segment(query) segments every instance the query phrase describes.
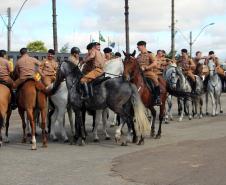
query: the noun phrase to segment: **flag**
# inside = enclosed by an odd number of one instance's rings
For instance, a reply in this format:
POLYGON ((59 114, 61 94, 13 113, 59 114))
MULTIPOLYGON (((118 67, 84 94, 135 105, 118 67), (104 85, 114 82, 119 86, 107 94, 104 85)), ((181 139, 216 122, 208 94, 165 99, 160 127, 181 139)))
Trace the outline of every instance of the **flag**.
POLYGON ((100 31, 99 34, 99 40, 103 42, 107 42, 106 41, 100 31))
POLYGON ((116 43, 114 42, 110 42, 110 47, 114 48, 116 43))

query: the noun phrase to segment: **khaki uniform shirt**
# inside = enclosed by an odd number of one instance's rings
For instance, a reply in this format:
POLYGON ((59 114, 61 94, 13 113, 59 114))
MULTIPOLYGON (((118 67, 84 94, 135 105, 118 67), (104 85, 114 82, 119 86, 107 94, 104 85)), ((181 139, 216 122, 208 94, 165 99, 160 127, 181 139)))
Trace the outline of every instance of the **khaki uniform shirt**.
POLYGON ((185 71, 189 71, 190 70, 195 71, 196 66, 193 60, 187 57, 185 58, 181 57, 178 62, 177 65, 184 69, 185 71))
POLYGON ((58 66, 58 63, 54 60, 56 59, 49 60, 47 59, 43 61, 40 67, 42 74, 46 76, 54 76, 56 75, 56 71, 58 66))
POLYGON ((3 81, 8 78, 10 74, 12 71, 9 63, 8 60, 2 57, 0 57, 0 80, 4 80, 3 81))
POLYGON ((150 53, 146 52, 145 53, 141 53, 137 56, 137 60, 140 66, 140 67, 145 66, 145 67, 148 66, 154 62, 155 60, 154 56, 150 53))
POLYGON ((29 56, 29 55, 26 54, 24 55, 16 62, 15 71, 16 76, 21 79, 34 78, 35 73, 38 71, 41 64, 41 62, 34 58, 29 56))
POLYGON ((94 66, 99 68, 102 69, 103 69, 105 61, 105 57, 104 54, 99 51, 95 50, 94 50, 90 52, 87 57, 89 60, 87 61, 92 60, 93 60, 94 66))

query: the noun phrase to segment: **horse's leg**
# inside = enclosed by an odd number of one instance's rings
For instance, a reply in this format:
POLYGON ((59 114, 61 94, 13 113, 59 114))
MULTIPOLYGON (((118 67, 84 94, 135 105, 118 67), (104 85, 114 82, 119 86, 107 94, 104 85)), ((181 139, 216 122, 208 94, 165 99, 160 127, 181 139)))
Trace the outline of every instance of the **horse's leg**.
POLYGON ((23 134, 22 143, 26 143, 27 136, 26 135, 26 125, 25 118, 25 114, 24 110, 20 109, 18 109, 22 122, 23 134))
POLYGON ((117 123, 117 114, 115 112, 114 115, 113 121, 110 126, 110 127, 114 127, 117 123))
POLYGON ((105 108, 102 112, 102 117, 103 127, 103 131, 105 134, 105 140, 110 140, 111 138, 108 133, 107 130, 107 126, 108 114, 108 110, 106 109, 105 108))
POLYGON ((214 104, 216 104, 214 94, 210 92, 210 95, 212 103, 212 116, 215 116, 216 115, 216 111, 215 113, 216 110, 215 107, 216 109, 216 105, 214 104))
POLYGON ((65 108, 61 107, 63 108, 59 110, 57 117, 58 117, 57 119, 59 123, 61 133, 62 139, 63 137, 64 143, 70 142, 69 141, 68 136, 67 136, 65 128, 65 115, 66 105, 65 108))
MULTIPOLYGON (((74 129, 73 122, 72 111, 71 107, 68 106, 67 109, 68 116, 70 124, 72 137, 73 138, 75 134, 74 129)), ((72 143, 73 143, 72 139, 71 142, 72 143)))
POLYGON ((192 107, 191 103, 192 99, 188 98, 186 100, 186 108, 189 119, 190 121, 192 119, 192 115, 190 109, 192 107))
POLYGON ((223 110, 221 104, 221 94, 218 98, 218 101, 220 109, 220 113, 223 113, 223 110))
POLYGON ((4 122, 4 118, 2 114, 0 112, 0 148, 3 144, 2 131, 3 126, 4 122))
POLYGON ((124 119, 117 128, 115 132, 115 139, 116 143, 119 143, 120 139, 121 141, 122 129, 125 124, 124 119))
POLYGON ((58 139, 56 135, 56 128, 57 122, 59 124, 58 120, 57 119, 58 112, 58 108, 55 107, 54 112, 51 117, 51 127, 50 131, 51 129, 50 135, 53 140, 54 141, 58 141, 58 139))
POLYGON ((54 112, 55 107, 53 110, 48 111, 47 117, 48 123, 47 122, 48 131, 49 135, 51 132, 51 127, 52 121, 51 123, 51 118, 54 112))
POLYGON ((6 123, 6 129, 5 134, 5 138, 4 142, 7 143, 9 143, 8 132, 9 126, 9 122, 12 111, 10 108, 7 112, 6 123))
POLYGON ((42 146, 46 148, 47 146, 47 142, 46 129, 45 131, 46 127, 46 122, 47 112, 47 108, 42 108, 44 109, 40 110, 41 116, 41 122, 42 136, 42 141, 43 145, 42 146))
POLYGON ((96 117, 95 122, 95 124, 93 132, 94 136, 94 142, 99 142, 99 138, 97 133, 98 131, 98 127, 101 120, 102 112, 104 110, 96 110, 96 114, 95 119, 96 117))
POLYGON ((152 117, 151 126, 151 133, 150 134, 151 138, 155 137, 155 127, 156 115, 156 111, 154 107, 150 107, 150 109, 153 119, 152 117))
POLYGON ((180 114, 179 121, 180 123, 183 119, 184 111, 184 105, 183 107, 184 102, 183 98, 179 98, 179 105, 178 105, 181 109, 180 114))
MULTIPOLYGON (((92 131, 93 133, 96 122, 96 111, 94 111, 92 115, 93 117, 93 126, 92 124, 93 128, 92 131)), ((84 121, 84 123, 85 123, 85 122, 84 121)), ((86 135, 87 135, 87 134, 86 133, 86 135)))
POLYGON ((171 121, 173 120, 172 111, 172 97, 170 94, 167 98, 168 109, 165 116, 165 122, 166 124, 169 123, 169 117, 171 121))
POLYGON ((164 100, 163 102, 162 100, 162 105, 160 107, 159 122, 159 127, 158 132, 156 136, 156 139, 160 139, 161 138, 162 128, 162 124, 165 113, 165 102, 167 100, 164 100))
POLYGON ((204 95, 206 95, 206 115, 209 115, 208 110, 208 96, 209 96, 208 92, 204 95))
POLYGON ((35 126, 34 119, 33 108, 29 108, 26 110, 28 118, 30 122, 31 130, 32 138, 31 142, 32 140, 32 148, 30 149, 35 150, 37 149, 36 143, 35 132, 35 126))
POLYGON ((85 144, 85 140, 86 136, 85 135, 83 123, 82 116, 82 112, 79 110, 75 110, 75 123, 76 131, 78 135, 77 134, 78 139, 78 143, 81 147, 82 146, 85 144))

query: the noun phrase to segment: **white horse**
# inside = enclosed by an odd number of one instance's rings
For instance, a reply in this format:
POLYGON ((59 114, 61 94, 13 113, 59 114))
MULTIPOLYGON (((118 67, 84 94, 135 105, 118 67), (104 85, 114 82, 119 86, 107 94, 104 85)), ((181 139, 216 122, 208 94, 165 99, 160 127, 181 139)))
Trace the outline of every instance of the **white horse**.
MULTIPOLYGON (((68 112, 69 122, 70 122, 71 132, 72 136, 74 136, 73 120, 72 116, 72 112, 69 105, 68 104, 68 93, 65 80, 60 85, 59 89, 57 90, 55 94, 49 97, 54 105, 54 112, 51 117, 51 130, 50 135, 54 141, 57 141, 58 139, 56 135, 57 126, 58 124, 59 130, 64 141, 65 142, 69 142, 68 137, 66 133, 65 126, 65 113, 68 112)), ((48 88, 52 88, 53 84, 50 84, 52 85, 48 88)))
POLYGON ((215 116, 219 114, 218 107, 218 103, 220 108, 220 113, 224 112, 223 111, 221 105, 220 97, 222 92, 222 84, 220 78, 217 73, 215 63, 211 60, 209 60, 208 65, 210 74, 209 75, 209 79, 207 87, 206 102, 206 114, 208 114, 208 94, 211 98, 212 102, 212 116, 215 116))

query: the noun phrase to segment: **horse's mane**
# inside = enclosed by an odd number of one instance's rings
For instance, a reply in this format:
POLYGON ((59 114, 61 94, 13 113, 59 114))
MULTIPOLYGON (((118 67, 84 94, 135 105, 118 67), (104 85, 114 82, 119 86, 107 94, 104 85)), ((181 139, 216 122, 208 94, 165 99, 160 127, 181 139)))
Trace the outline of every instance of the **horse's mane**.
POLYGON ((79 68, 78 65, 73 64, 73 63, 68 60, 64 60, 64 61, 69 67, 71 71, 70 72, 71 75, 81 78, 83 75, 83 74, 79 68))

